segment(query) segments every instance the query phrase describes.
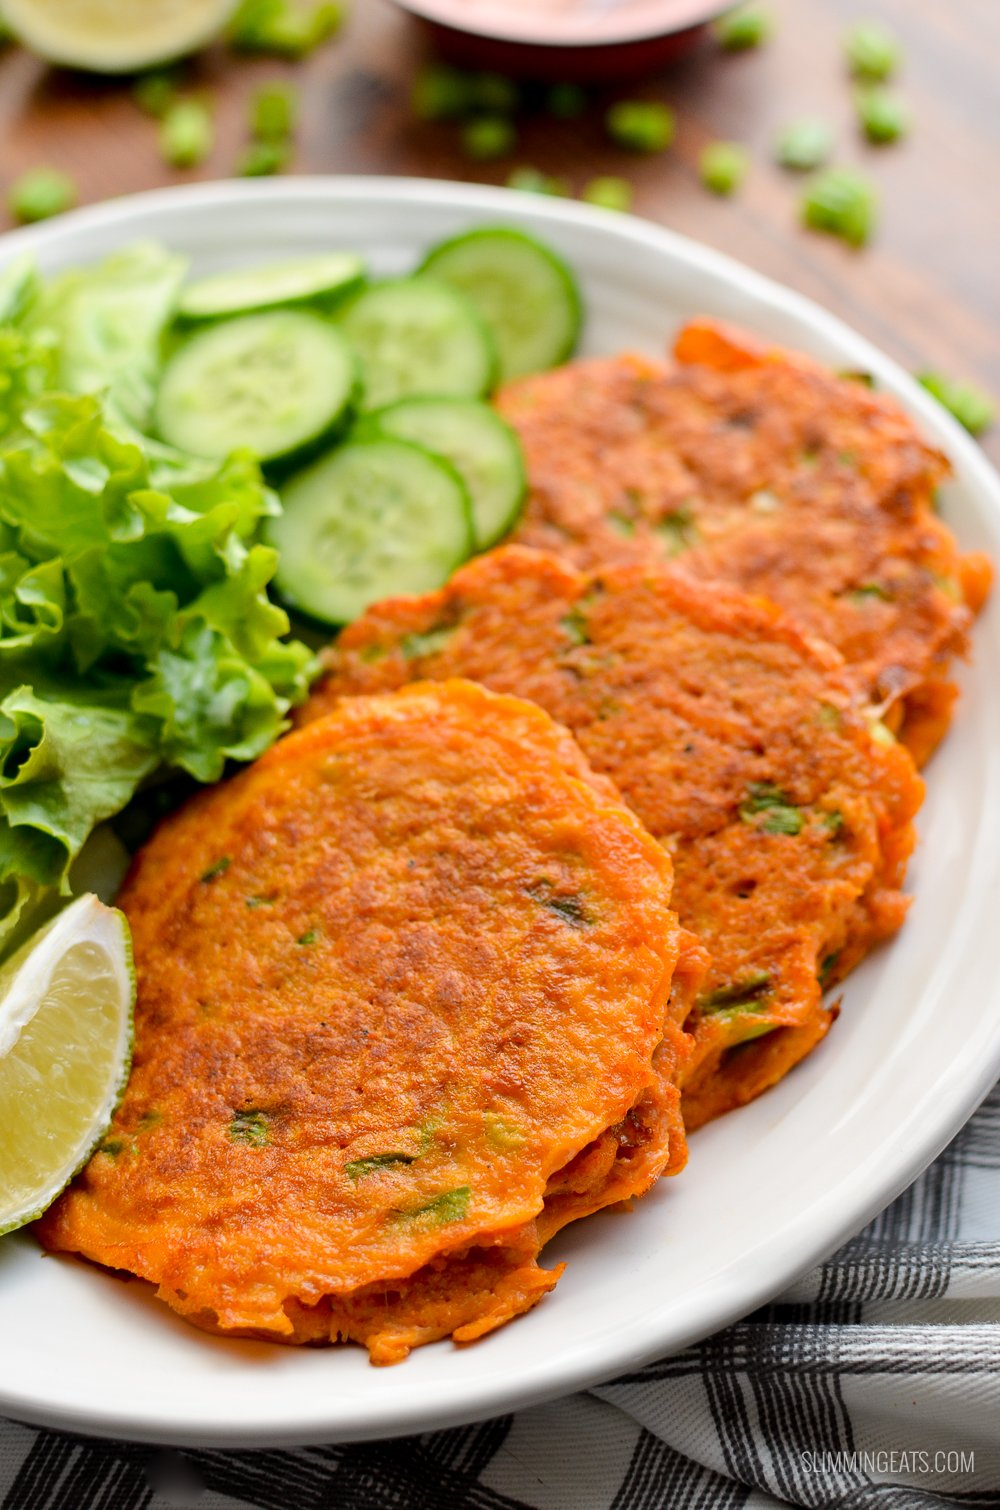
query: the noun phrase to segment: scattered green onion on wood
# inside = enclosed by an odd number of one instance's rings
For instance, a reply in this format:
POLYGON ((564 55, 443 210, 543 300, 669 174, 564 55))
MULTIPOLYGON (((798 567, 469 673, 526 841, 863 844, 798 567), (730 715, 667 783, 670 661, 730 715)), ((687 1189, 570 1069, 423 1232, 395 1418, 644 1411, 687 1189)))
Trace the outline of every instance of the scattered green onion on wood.
POLYGON ((411 109, 418 119, 430 121, 456 119, 464 115, 470 109, 471 97, 468 76, 460 71, 441 65, 432 65, 422 69, 417 75, 411 96, 411 109))
POLYGON ((875 227, 877 211, 875 190, 865 177, 851 169, 834 167, 823 171, 807 185, 801 204, 801 219, 807 227, 839 237, 858 248, 867 243, 875 227))
POLYGON ((232 44, 240 50, 267 53, 292 59, 302 58, 310 53, 338 31, 344 18, 344 7, 335 0, 242 0, 230 25, 228 35, 232 44))
POLYGON ((516 83, 506 76, 496 73, 472 74, 468 81, 469 103, 471 108, 488 114, 507 115, 515 113, 520 105, 520 92, 516 83))
POLYGON ((772 19, 769 11, 756 5, 747 5, 728 12, 715 22, 713 29, 717 41, 727 51, 745 51, 762 45, 770 36, 772 29, 772 19))
POLYGON ((673 111, 663 102, 636 100, 622 100, 611 106, 605 118, 607 133, 617 145, 636 152, 651 153, 663 151, 671 145, 676 131, 676 119, 673 111))
POLYGON ((901 48, 895 33, 881 22, 870 20, 860 22, 849 29, 844 38, 844 49, 850 71, 856 78, 874 82, 882 82, 888 79, 897 69, 901 60, 901 48))
POLYGON ((258 142, 281 142, 293 135, 297 125, 299 110, 298 92, 291 86, 283 83, 273 83, 260 87, 254 94, 251 101, 250 118, 251 133, 258 142))
POLYGON ((717 195, 728 196, 736 192, 745 178, 750 166, 750 156, 747 150, 736 142, 719 141, 708 144, 701 152, 699 158, 699 175, 704 186, 717 195))
POLYGON ((563 179, 548 175, 538 169, 528 166, 521 166, 512 170, 507 181, 507 187, 523 192, 532 193, 550 197, 570 197, 569 184, 563 179))
POLYGON ((157 119, 162 118, 177 98, 177 79, 174 73, 163 70, 156 70, 141 75, 135 82, 132 89, 132 98, 143 112, 157 119))
POLYGON ((624 178, 615 176, 602 176, 589 181, 584 188, 581 197, 586 202, 605 209, 621 212, 627 212, 631 209, 634 198, 634 189, 632 184, 624 178))
POLYGON ((183 100, 169 107, 160 125, 159 144, 161 155, 168 164, 177 168, 188 168, 197 166, 204 162, 211 152, 214 140, 214 130, 210 110, 199 100, 183 100))
POLYGON ((918 381, 935 398, 973 435, 980 435, 994 422, 996 415, 996 405, 988 394, 974 384, 955 380, 942 373, 928 371, 918 375, 918 381))
POLYGON ((247 146, 237 161, 235 171, 238 177, 271 176, 282 172, 291 159, 291 144, 287 139, 280 141, 256 141, 247 146))
POLYGON ((494 160, 508 155, 517 144, 517 131, 510 120, 502 116, 485 115, 468 120, 462 128, 460 138, 462 149, 468 157, 481 161, 494 160))
POLYGON ((565 120, 577 118, 584 113, 587 105, 587 94, 581 86, 571 83, 554 84, 547 92, 545 98, 545 108, 548 114, 556 118, 565 120))
POLYGON ((817 117, 804 117, 788 124, 777 136, 774 146, 774 157, 781 166, 796 171, 810 171, 822 167, 829 159, 835 143, 835 133, 829 122, 817 117))
POLYGON ((859 121, 865 136, 873 144, 884 145, 893 143, 901 139, 907 134, 909 123, 908 112, 897 96, 887 89, 877 86, 859 90, 856 96, 856 105, 859 121))
POLYGON ((64 212, 75 205, 78 197, 75 182, 66 174, 53 168, 41 167, 27 172, 14 181, 8 191, 7 202, 12 218, 23 223, 37 222, 64 212))

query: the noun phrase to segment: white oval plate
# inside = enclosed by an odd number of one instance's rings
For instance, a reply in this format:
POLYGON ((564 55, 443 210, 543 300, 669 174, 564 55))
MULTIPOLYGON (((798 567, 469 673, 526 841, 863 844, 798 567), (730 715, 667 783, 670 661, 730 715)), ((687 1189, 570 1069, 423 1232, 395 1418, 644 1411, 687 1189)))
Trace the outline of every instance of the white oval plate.
MULTIPOLYGON (((0 1241, 1 1413, 86 1432, 167 1442, 250 1447, 376 1437, 423 1431, 510 1410, 602 1380, 702 1338, 767 1300, 862 1227, 942 1149, 1000 1074, 1000 700, 1000 607, 995 600, 976 630, 976 663, 963 675, 964 695, 953 733, 934 762, 911 881, 917 899, 905 930, 849 979, 842 1017, 824 1045, 773 1092, 694 1136, 687 1172, 662 1184, 630 1214, 607 1213, 575 1226, 547 1251, 570 1262, 557 1290, 532 1313, 469 1348, 437 1343, 393 1369, 372 1369, 360 1347, 314 1350, 209 1338, 182 1322, 138 1282, 125 1283, 79 1261, 43 1257, 27 1234, 0 1241)), ((736 321, 840 367, 869 370, 906 405, 955 463, 944 511, 964 545, 1000 553, 1000 482, 974 443, 893 363, 821 309, 718 254, 649 224, 576 205, 484 188, 388 179, 314 179, 196 186, 121 199, 3 239, 0 260, 33 248, 47 270, 87 261, 140 237, 156 237, 192 255, 198 273, 334 247, 362 250, 381 273, 407 270, 434 240, 483 221, 516 222, 550 239, 582 278, 589 315, 585 350, 610 353, 630 345, 657 354, 682 319, 700 312, 736 321)))

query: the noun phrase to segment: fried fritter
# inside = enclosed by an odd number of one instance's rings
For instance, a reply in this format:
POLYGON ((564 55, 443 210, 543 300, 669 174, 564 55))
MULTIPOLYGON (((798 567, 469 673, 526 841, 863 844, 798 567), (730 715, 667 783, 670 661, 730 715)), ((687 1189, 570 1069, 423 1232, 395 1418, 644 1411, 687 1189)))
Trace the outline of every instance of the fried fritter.
POLYGON ((688 1042, 669 1016, 670 975, 686 942, 670 909, 671 861, 584 760, 573 740, 537 707, 455 681, 355 701, 283 740, 244 774, 198 796, 163 824, 136 860, 120 899, 133 931, 138 983, 135 1062, 126 1096, 98 1153, 38 1227, 43 1243, 152 1280, 171 1307, 207 1329, 290 1342, 362 1340, 376 1363, 396 1362, 414 1346, 449 1334, 465 1342, 530 1308, 559 1278, 537 1264, 540 1243, 566 1221, 641 1192, 685 1158, 676 1068, 688 1042))
POLYGON ((835 645, 851 665, 860 688, 923 764, 947 729, 956 693, 948 673, 950 659, 966 650, 969 625, 989 590, 991 569, 983 556, 960 556, 953 536, 932 511, 936 488, 949 472, 945 457, 925 445, 914 424, 893 400, 798 355, 766 347, 740 332, 700 320, 681 330, 672 366, 631 355, 586 361, 514 383, 500 395, 499 409, 517 429, 525 449, 531 487, 525 514, 513 540, 553 552, 588 570, 622 562, 674 560, 695 576, 723 581, 770 599, 793 614, 801 627, 835 645))
POLYGON ((924 790, 908 753, 879 725, 873 737, 836 651, 804 637, 777 609, 718 584, 706 585, 661 565, 625 566, 587 575, 544 553, 508 546, 465 567, 441 593, 377 604, 326 653, 327 675, 301 716, 319 716, 348 696, 396 687, 413 678, 462 676, 534 700, 573 732, 594 769, 610 777, 647 828, 673 854, 674 903, 683 924, 702 939, 712 966, 689 1023, 697 1045, 686 1071, 685 1115, 689 1127, 759 1094, 822 1037, 831 1020, 821 995, 876 943, 899 928, 908 905, 899 890, 915 837, 911 822, 924 790))

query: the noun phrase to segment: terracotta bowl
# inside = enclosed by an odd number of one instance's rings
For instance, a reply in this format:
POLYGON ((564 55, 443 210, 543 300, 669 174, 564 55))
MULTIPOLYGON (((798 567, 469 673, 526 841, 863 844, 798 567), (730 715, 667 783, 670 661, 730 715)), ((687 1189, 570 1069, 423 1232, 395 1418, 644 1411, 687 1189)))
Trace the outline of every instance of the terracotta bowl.
POLYGON ((460 67, 495 71, 516 77, 587 82, 653 73, 696 45, 708 21, 732 5, 733 0, 395 0, 432 35, 437 53, 460 67))

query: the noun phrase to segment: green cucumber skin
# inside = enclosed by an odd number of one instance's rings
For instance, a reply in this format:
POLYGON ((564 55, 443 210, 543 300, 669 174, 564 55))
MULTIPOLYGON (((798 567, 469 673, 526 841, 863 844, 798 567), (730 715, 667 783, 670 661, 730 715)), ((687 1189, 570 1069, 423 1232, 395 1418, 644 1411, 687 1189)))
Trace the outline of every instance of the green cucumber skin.
POLYGON ((474 409, 489 417, 489 423, 507 442, 514 486, 506 514, 487 532, 481 533, 476 516, 474 491, 467 485, 472 504, 472 522, 476 553, 491 548, 512 529, 522 509, 528 490, 528 475, 522 448, 516 432, 485 400, 441 397, 426 395, 403 399, 358 417, 353 434, 357 439, 370 439, 385 436, 407 440, 440 457, 461 473, 461 468, 429 441, 411 432, 396 429, 393 424, 393 416, 404 411, 412 414, 424 406, 435 409, 454 406, 456 411, 474 409))
MULTIPOLYGON (((281 309, 310 310, 329 316, 345 301, 363 290, 368 280, 364 262, 358 256, 356 273, 333 288, 319 288, 312 291, 212 310, 190 310, 186 302, 191 292, 204 284, 227 275, 212 275, 208 278, 194 281, 181 291, 175 317, 178 326, 189 329, 240 317, 246 314, 263 313, 281 309)), ((256 271, 265 280, 271 266, 258 268, 234 270, 241 277, 256 271)))
POLYGON ((479 227, 447 239, 431 249, 425 257, 418 272, 449 282, 448 273, 442 268, 450 256, 466 247, 479 246, 491 241, 498 246, 508 245, 530 250, 544 262, 557 280, 566 299, 567 325, 565 336, 554 346, 545 366, 514 372, 502 372, 500 381, 508 381, 517 376, 528 375, 528 371, 548 370, 569 360, 577 349, 585 315, 585 307, 579 284, 572 270, 563 258, 535 236, 514 227, 498 225, 490 227, 479 227))
MULTIPOLYGON (((362 302, 376 297, 383 291, 412 289, 418 298, 422 284, 429 283, 434 291, 443 290, 456 307, 460 308, 470 328, 474 327, 480 342, 483 367, 481 376, 475 387, 445 389, 422 387, 397 394, 395 398, 368 405, 366 396, 363 392, 359 406, 369 412, 409 398, 427 396, 480 398, 492 392, 497 385, 500 368, 499 355, 492 332, 474 305, 462 292, 451 287, 445 280, 424 278, 421 272, 413 275, 370 281, 355 294, 340 303, 336 312, 336 323, 350 342, 351 338, 350 326, 351 316, 362 302)), ((363 389, 366 379, 364 355, 359 350, 358 357, 363 389)))
MULTIPOLYGON (((355 431, 344 446, 335 447, 296 472, 285 481, 286 495, 298 482, 310 480, 325 464, 355 447, 361 448, 370 444, 389 444, 398 452, 410 452, 429 462, 452 483, 455 499, 459 502, 464 526, 462 542, 449 561, 436 586, 414 588, 418 595, 444 585, 451 575, 474 553, 475 545, 471 501, 463 479, 447 459, 407 440, 381 434, 362 437, 355 431)), ((297 618, 328 636, 331 629, 338 630, 365 611, 372 604, 390 597, 410 595, 402 589, 376 595, 352 617, 342 617, 320 611, 314 604, 300 596, 295 583, 296 567, 288 558, 299 553, 288 549, 287 542, 282 541, 282 522, 289 512, 287 505, 281 517, 267 522, 264 532, 265 542, 279 551, 279 562, 274 585, 285 607, 297 618)))

